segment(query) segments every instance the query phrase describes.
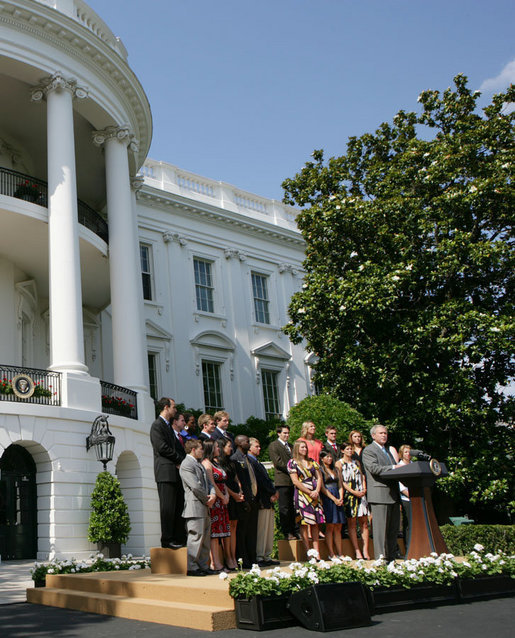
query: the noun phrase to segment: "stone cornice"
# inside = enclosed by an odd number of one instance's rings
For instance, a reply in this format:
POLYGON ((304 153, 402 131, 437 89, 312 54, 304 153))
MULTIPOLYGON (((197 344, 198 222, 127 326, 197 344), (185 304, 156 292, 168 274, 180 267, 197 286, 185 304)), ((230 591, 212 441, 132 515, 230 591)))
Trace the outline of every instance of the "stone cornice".
MULTIPOLYGON (((142 164, 148 152, 150 145, 152 129, 152 117, 147 97, 139 81, 121 54, 80 22, 48 6, 32 0, 9 0, 0 2, 0 22, 18 30, 28 33, 33 37, 49 43, 77 61, 99 76, 112 93, 120 98, 124 108, 128 110, 138 129, 137 134, 140 143, 136 161, 138 166, 142 164)), ((90 97, 95 101, 95 93, 91 90, 90 97)))
POLYGON ((305 243, 300 232, 285 228, 278 225, 251 218, 244 215, 185 198, 181 196, 156 189, 145 184, 137 194, 137 200, 154 208, 158 207, 164 210, 171 207, 182 210, 190 216, 196 216, 217 222, 228 226, 237 227, 239 231, 245 231, 251 235, 260 235, 281 243, 285 242, 304 249, 305 243))

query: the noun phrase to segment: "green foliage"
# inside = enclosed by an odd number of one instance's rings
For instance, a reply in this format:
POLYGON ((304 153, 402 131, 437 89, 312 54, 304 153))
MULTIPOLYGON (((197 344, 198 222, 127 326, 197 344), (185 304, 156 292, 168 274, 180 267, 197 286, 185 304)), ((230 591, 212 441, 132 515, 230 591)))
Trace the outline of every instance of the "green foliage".
POLYGON ((276 427, 284 422, 280 419, 265 420, 252 416, 250 416, 245 423, 239 424, 231 424, 229 428, 230 432, 236 436, 242 434, 256 438, 260 441, 261 447, 260 461, 265 461, 269 460, 268 451, 268 445, 276 436, 276 427))
POLYGON ((131 528, 128 509, 123 497, 118 479, 106 470, 98 474, 95 486, 91 496, 91 510, 88 532, 88 541, 95 543, 118 543, 123 544, 127 542, 131 528))
POLYGON ((325 441, 325 429, 329 426, 336 426, 338 433, 338 441, 343 442, 348 439, 348 434, 352 429, 362 430, 365 436, 370 425, 359 412, 346 403, 331 396, 322 394, 307 397, 291 408, 287 421, 290 428, 290 441, 299 438, 303 421, 313 421, 316 426, 316 437, 325 441))
POLYGON ((398 440, 422 445, 442 460, 453 456, 452 467, 462 472, 453 482, 464 499, 477 499, 506 511, 513 485, 514 430, 497 424, 512 422, 514 397, 501 392, 514 376, 515 360, 513 355, 515 259, 513 228, 514 114, 504 104, 515 101, 515 86, 496 96, 481 114, 475 109, 480 94, 469 90, 465 76, 457 75, 453 90, 423 92, 419 97, 421 113, 399 111, 391 123, 382 123, 375 133, 349 139, 345 155, 324 161, 323 151, 318 150, 295 178, 284 181, 285 202, 303 207, 296 220, 306 242, 305 279, 304 288, 293 296, 289 309, 291 320, 284 330, 295 343, 305 339, 309 350, 317 354, 316 381, 321 387, 354 406, 365 416, 390 425, 398 440), (476 471, 481 464, 482 487, 477 491, 462 470, 476 471), (490 462, 490 451, 511 458, 511 469, 490 462))
POLYGON ((469 524, 459 526, 447 525, 441 526, 440 529, 450 552, 456 555, 464 555, 473 551, 475 545, 479 544, 483 546, 485 552, 493 552, 502 551, 509 554, 515 554, 515 526, 511 525, 473 525, 469 524))

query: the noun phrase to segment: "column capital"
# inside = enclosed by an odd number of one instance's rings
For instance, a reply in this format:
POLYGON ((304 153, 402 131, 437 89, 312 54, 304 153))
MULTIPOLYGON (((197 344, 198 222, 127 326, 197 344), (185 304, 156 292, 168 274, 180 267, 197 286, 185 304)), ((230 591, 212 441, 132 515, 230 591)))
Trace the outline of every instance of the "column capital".
POLYGON ((87 98, 89 94, 87 89, 78 85, 76 79, 72 78, 66 78, 61 71, 58 71, 50 76, 41 79, 39 85, 33 88, 31 94, 31 100, 35 102, 41 102, 50 92, 63 90, 71 92, 73 98, 82 99, 87 98))
POLYGON ((131 180, 131 187, 133 191, 137 193, 140 190, 144 184, 144 176, 140 174, 136 174, 131 180))
POLYGON ((134 135, 131 131, 128 125, 120 125, 118 126, 109 126, 102 130, 95 131, 92 133, 93 139, 93 143, 98 146, 103 146, 109 139, 115 139, 122 143, 124 143, 134 152, 138 152, 139 145, 134 135))

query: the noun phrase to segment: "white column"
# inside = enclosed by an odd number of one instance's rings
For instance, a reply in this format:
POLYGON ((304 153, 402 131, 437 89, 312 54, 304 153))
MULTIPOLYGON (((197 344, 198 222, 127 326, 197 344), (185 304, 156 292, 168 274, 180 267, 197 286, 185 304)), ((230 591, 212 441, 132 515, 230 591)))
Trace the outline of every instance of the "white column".
POLYGON ((89 371, 85 363, 83 336, 82 300, 79 243, 73 114, 72 97, 87 97, 87 92, 77 86, 75 80, 66 80, 59 71, 32 92, 32 99, 39 102, 46 96, 47 106, 48 202, 49 263, 50 357, 50 370, 85 374, 89 371))
POLYGON ((111 304, 113 339, 114 379, 116 384, 142 392, 147 392, 147 376, 146 337, 143 327, 143 298, 136 213, 133 205, 130 182, 127 146, 135 148, 136 144, 127 126, 109 127, 102 131, 96 131, 93 135, 94 142, 105 147, 109 240, 111 304))

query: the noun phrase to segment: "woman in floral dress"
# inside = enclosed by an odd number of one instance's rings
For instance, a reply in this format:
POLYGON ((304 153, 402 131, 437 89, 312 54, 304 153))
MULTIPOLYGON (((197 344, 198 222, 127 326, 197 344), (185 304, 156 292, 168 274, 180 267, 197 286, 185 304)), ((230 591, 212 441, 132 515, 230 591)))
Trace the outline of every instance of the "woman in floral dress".
POLYGON ((367 501, 365 496, 366 492, 366 480, 358 461, 353 459, 353 447, 350 443, 342 447, 343 457, 337 462, 336 467, 341 471, 344 489, 344 511, 347 519, 348 533, 354 548, 357 560, 361 558, 369 559, 368 547, 369 535, 368 519, 369 509, 367 501), (357 536, 357 522, 359 522, 363 546, 363 554, 360 549, 357 536))
POLYGON ((213 484, 217 498, 214 504, 210 510, 211 522, 211 568, 216 571, 221 571, 225 565, 221 554, 220 542, 222 542, 224 549, 224 554, 227 554, 226 547, 229 541, 230 535, 230 528, 228 510, 229 495, 227 491, 225 483, 227 478, 227 474, 218 463, 218 459, 220 455, 220 449, 217 441, 208 440, 204 442, 203 446, 204 450, 204 456, 202 463, 206 471, 209 481, 213 484))
POLYGON ((326 522, 320 497, 320 493, 323 483, 319 464, 308 457, 308 448, 306 442, 300 439, 295 442, 293 449, 292 458, 287 465, 288 471, 295 489, 294 494, 296 510, 300 518, 300 527, 301 537, 306 550, 309 550, 308 528, 310 529, 313 546, 319 557, 319 525, 326 522))

